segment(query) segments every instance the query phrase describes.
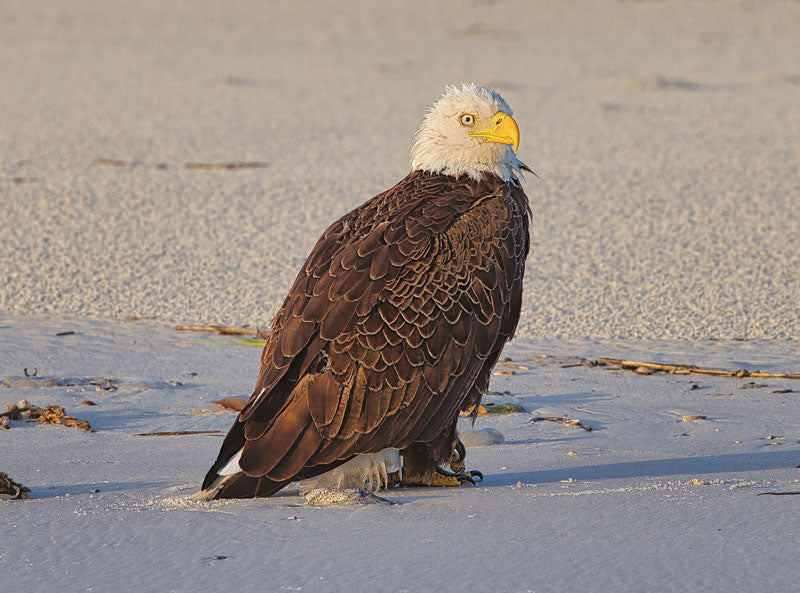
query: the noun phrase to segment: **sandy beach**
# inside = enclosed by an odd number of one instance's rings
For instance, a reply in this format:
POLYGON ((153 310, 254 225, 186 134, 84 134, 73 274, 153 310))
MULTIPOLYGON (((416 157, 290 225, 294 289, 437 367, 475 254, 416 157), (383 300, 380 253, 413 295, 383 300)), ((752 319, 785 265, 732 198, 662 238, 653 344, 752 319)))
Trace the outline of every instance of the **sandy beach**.
POLYGON ((526 279, 528 309, 521 322, 520 337, 563 337, 800 339, 800 252, 793 243, 800 234, 798 150, 800 86, 798 66, 800 5, 783 2, 727 2, 463 3, 457 8, 410 3, 398 7, 337 9, 338 4, 293 5, 161 3, 52 3, 8 7, 2 24, 0 161, 4 223, 0 229, 0 311, 19 314, 49 313, 122 318, 132 315, 177 322, 268 323, 318 234, 334 219, 406 175, 411 135, 423 111, 450 84, 471 80, 495 85, 511 104, 522 130, 521 156, 541 177, 528 176, 526 188, 533 202, 535 244, 526 279), (242 169, 191 168, 226 163, 264 164, 242 169))
POLYGON ((674 591, 793 590, 799 528, 800 380, 646 374, 589 364, 602 357, 779 373, 800 372, 800 2, 664 1, 394 3, 110 2, 46 2, 3 6, 0 33, 0 386, 1 403, 57 404, 96 431, 15 421, 0 433, 0 470, 31 489, 30 500, 0 502, 2 586, 35 591, 194 591, 233 588, 243 591, 674 591), (522 134, 519 155, 537 174, 524 179, 534 212, 523 309, 517 337, 506 353, 521 369, 492 378, 495 403, 514 403, 525 412, 479 418, 475 429, 494 428, 506 436, 503 444, 470 448, 467 461, 487 476, 477 488, 392 490, 396 506, 307 507, 295 490, 267 500, 201 504, 190 500, 233 418, 231 412, 197 413, 220 395, 249 395, 256 377, 260 349, 230 337, 175 331, 174 323, 268 326, 312 245, 331 221, 407 175, 411 136, 425 108, 450 85, 467 80, 495 86, 511 105, 522 134), (161 437, 135 436, 156 432, 211 431, 206 434, 161 437), (593 428, 538 420, 565 416, 593 428))
POLYGON ((467 449, 468 466, 485 472, 483 484, 444 489, 392 489, 379 494, 401 504, 309 507, 294 487, 267 499, 199 503, 191 498, 235 415, 208 405, 221 396, 250 394, 260 351, 231 337, 179 332, 159 322, 133 323, 27 317, 8 320, 0 326, 0 350, 12 354, 0 362, 1 394, 8 403, 25 399, 39 406, 58 404, 96 431, 15 421, 0 433, 2 471, 31 489, 30 500, 0 501, 0 515, 6 535, 0 543, 0 562, 6 582, 22 590, 105 591, 188 592, 236 587, 243 591, 466 591, 471 592, 650 591, 794 589, 799 527, 796 496, 779 494, 800 491, 800 394, 797 380, 643 374, 580 363, 610 354, 635 360, 702 362, 708 366, 779 372, 797 365, 797 352, 782 342, 687 341, 519 340, 504 351, 511 362, 498 366, 488 399, 523 407, 525 413, 479 417, 475 430, 495 429, 505 436, 504 443, 467 449), (532 421, 538 418, 569 418, 593 430, 555 421, 532 421), (198 431, 196 435, 137 436, 139 434, 198 431), (23 368, 43 376, 26 379, 23 368))

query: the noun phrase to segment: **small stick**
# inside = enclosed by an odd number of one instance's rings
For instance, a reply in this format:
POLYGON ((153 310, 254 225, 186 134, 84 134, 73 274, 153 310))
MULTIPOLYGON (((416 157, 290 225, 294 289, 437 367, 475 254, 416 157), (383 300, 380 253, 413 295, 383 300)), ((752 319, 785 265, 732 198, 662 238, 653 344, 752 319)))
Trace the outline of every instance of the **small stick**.
POLYGON ((767 495, 776 496, 777 496, 800 495, 800 491, 790 491, 786 492, 766 492, 758 493, 757 496, 767 495))
POLYGON ((207 170, 235 170, 249 168, 265 168, 269 165, 264 162, 232 162, 228 163, 184 163, 184 169, 207 170))
POLYGON ((777 378, 800 379, 800 373, 771 373, 759 371, 748 371, 743 369, 733 370, 702 368, 693 365, 677 364, 664 364, 616 359, 611 358, 599 357, 598 361, 604 363, 611 364, 615 364, 625 369, 635 369, 643 367, 655 370, 679 374, 704 375, 718 376, 738 378, 750 377, 767 378, 777 378))
POLYGON ((523 365, 515 364, 507 362, 501 362, 499 364, 509 368, 512 369, 525 371, 530 370, 529 367, 523 365))
POLYGON ((587 425, 578 421, 579 420, 569 419, 565 417, 545 417, 537 416, 530 420, 529 419, 529 423, 532 423, 540 421, 544 421, 559 422, 568 426, 576 426, 591 432, 593 429, 587 425))
POLYGON ((101 166, 126 167, 130 164, 128 161, 115 159, 102 158, 98 158, 95 160, 95 164, 101 166))
POLYGON ((217 325, 176 325, 175 330, 192 331, 213 331, 223 335, 250 335, 258 337, 266 337, 270 333, 258 328, 254 329, 243 327, 236 327, 217 325))
POLYGON ((133 435, 135 436, 171 436, 194 435, 217 434, 221 434, 222 430, 208 430, 206 431, 175 431, 161 432, 139 433, 133 435))

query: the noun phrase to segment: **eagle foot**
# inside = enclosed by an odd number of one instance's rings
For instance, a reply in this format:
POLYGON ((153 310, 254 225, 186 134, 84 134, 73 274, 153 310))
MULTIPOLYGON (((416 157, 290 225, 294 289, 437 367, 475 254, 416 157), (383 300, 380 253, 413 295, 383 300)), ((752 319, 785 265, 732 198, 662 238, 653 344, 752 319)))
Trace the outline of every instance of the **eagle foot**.
POLYGON ((408 472, 404 471, 401 480, 399 472, 389 474, 389 487, 397 486, 406 487, 453 487, 468 483, 475 485, 479 482, 483 481, 483 474, 478 470, 465 471, 461 470, 457 472, 449 470, 440 466, 436 466, 434 471, 418 472, 408 472))
POLYGON ((459 486, 465 483, 475 484, 483 479, 483 474, 477 470, 466 471, 465 466, 466 448, 456 436, 451 442, 451 453, 448 461, 442 464, 437 463, 428 449, 422 445, 413 445, 402 452, 403 460, 402 473, 389 474, 388 485, 392 486, 397 485, 405 487, 446 487, 459 486))

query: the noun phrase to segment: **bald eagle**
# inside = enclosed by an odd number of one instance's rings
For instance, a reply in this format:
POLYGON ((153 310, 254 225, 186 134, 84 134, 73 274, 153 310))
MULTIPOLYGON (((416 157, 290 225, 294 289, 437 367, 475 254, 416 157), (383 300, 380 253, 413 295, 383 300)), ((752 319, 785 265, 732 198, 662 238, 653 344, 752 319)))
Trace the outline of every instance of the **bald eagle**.
POLYGON ((464 471, 464 450, 457 438, 456 425, 460 411, 477 408, 505 342, 513 336, 520 314, 525 261, 529 247, 529 203, 520 185, 521 170, 529 170, 516 156, 520 133, 507 102, 492 88, 470 83, 450 88, 427 112, 417 130, 411 151, 411 172, 396 185, 369 200, 331 225, 316 243, 273 322, 263 353, 255 390, 231 428, 202 486, 201 499, 271 496, 289 483, 331 473, 344 464, 395 471, 403 485, 455 485, 481 477, 479 472, 464 471))

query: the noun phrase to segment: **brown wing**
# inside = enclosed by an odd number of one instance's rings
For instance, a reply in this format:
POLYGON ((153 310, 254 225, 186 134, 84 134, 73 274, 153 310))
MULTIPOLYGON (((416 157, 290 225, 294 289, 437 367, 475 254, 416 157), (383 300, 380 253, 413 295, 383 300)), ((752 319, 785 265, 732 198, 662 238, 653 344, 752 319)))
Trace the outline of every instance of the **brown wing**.
POLYGON ((328 467, 358 454, 434 440, 454 420, 460 410, 479 400, 503 344, 512 334, 519 316, 522 277, 528 246, 527 198, 520 189, 494 178, 481 182, 415 172, 333 224, 318 241, 273 323, 273 330, 263 352, 259 377, 253 396, 228 435, 210 476, 245 444, 240 466, 250 476, 265 476, 276 482, 292 479, 313 466, 328 467))

